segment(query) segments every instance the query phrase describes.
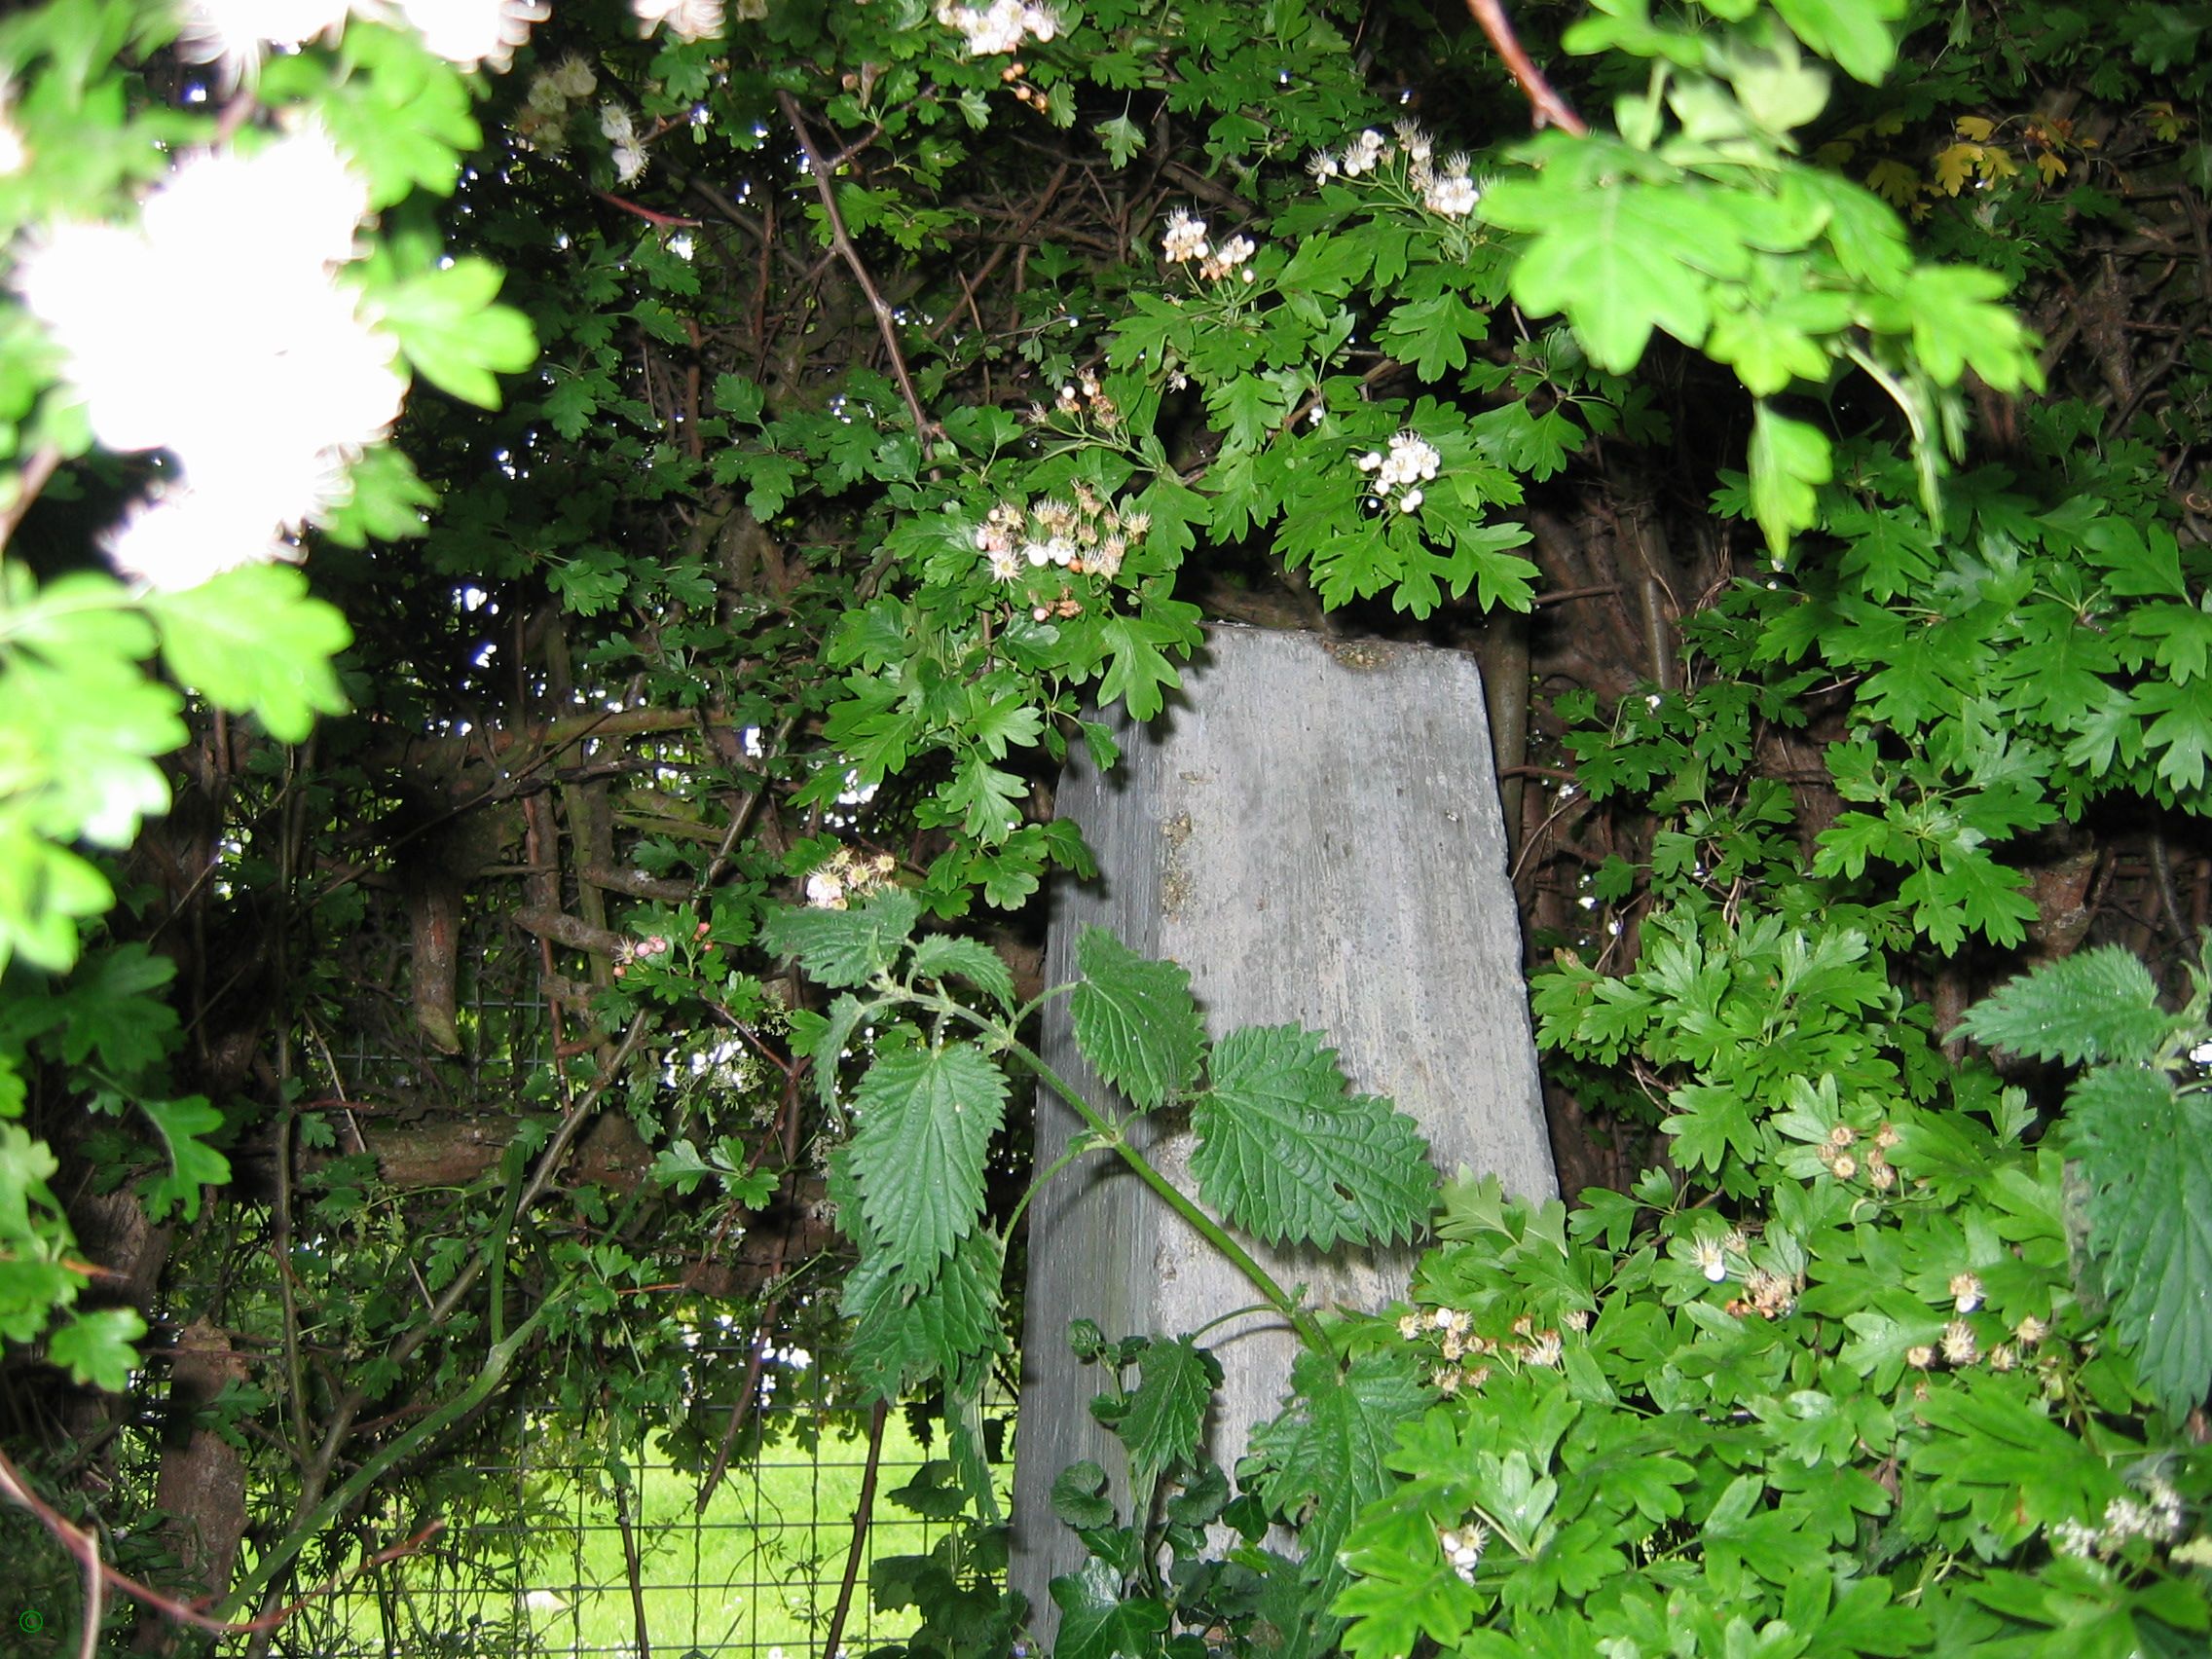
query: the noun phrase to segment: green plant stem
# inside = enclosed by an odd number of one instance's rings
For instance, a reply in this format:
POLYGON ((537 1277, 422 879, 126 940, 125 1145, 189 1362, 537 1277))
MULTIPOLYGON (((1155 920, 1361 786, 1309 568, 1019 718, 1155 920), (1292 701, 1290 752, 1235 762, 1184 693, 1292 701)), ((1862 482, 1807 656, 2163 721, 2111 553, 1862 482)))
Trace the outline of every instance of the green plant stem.
POLYGON ((1330 1346, 1317 1322, 1226 1229, 1171 1182, 1124 1137, 1122 1127, 1096 1111, 1034 1051, 1019 1041, 1009 1027, 977 1013, 947 996, 915 994, 916 1003, 964 1020, 983 1031, 1068 1103, 1099 1137, 1101 1147, 1109 1147, 1157 1195, 1237 1269, 1271 1307, 1288 1320, 1304 1342, 1316 1352, 1327 1353, 1330 1346))

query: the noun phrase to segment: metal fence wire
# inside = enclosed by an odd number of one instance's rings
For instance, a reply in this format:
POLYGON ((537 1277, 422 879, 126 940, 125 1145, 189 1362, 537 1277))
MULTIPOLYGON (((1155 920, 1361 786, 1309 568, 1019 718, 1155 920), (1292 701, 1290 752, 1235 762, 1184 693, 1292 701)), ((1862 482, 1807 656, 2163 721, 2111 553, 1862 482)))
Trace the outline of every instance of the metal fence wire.
MULTIPOLYGON (((914 1610, 875 1613, 868 1588, 877 1562, 930 1553, 951 1525, 908 1511, 893 1495, 947 1452, 940 1428, 927 1446, 901 1411, 886 1414, 860 1561, 848 1586, 848 1564, 869 1460, 871 1412, 849 1396, 831 1398, 826 1377, 801 1354, 783 1353, 753 1406, 755 1456, 732 1461, 703 1512, 697 1509, 698 1479, 651 1446, 630 1449, 621 1468, 554 1461, 575 1442, 518 1423, 511 1461, 454 1471, 443 1530, 418 1549, 352 1578, 336 1595, 313 1599, 276 1632, 269 1650, 282 1659, 530 1659, 555 1655, 640 1659, 855 1659, 915 1628, 914 1610), (834 1651, 825 1651, 839 1599, 848 1601, 834 1651)), ((376 996, 363 987, 332 1061, 348 1095, 416 1097, 442 1106, 512 1096, 531 1068, 551 1052, 544 1006, 530 954, 465 951, 459 999, 463 1053, 426 1054, 404 1024, 404 979, 376 996)), ((996 1481, 1010 1489, 1012 1401, 1001 1396, 984 1404, 996 1481)), ((421 1524, 396 1512, 374 1517, 383 1541, 421 1524)), ((722 1354, 720 1364, 744 1370, 748 1352, 722 1354)))
MULTIPOLYGON (((758 1457, 731 1467, 703 1513, 695 1511, 697 1477, 645 1455, 627 1461, 627 1488, 617 1488, 607 1468, 535 1462, 525 1451, 512 1464, 472 1468, 479 1496, 423 1549, 380 1567, 298 1615, 278 1633, 271 1651, 299 1659, 507 1659, 555 1655, 640 1659, 855 1659, 915 1628, 912 1609, 876 1614, 868 1591, 876 1562, 930 1553, 951 1524, 911 1514, 891 1495, 946 1453, 941 1434, 925 1449, 901 1412, 887 1413, 862 1550, 834 1654, 826 1642, 846 1575, 868 1461, 870 1413, 807 1391, 811 1371, 784 1374, 781 1399, 760 1404, 764 1432, 758 1457)), ((1012 1410, 1003 1402, 985 1409, 1003 1452, 1012 1410)), ((1011 1482, 1011 1462, 994 1466, 1002 1488, 1011 1482)))

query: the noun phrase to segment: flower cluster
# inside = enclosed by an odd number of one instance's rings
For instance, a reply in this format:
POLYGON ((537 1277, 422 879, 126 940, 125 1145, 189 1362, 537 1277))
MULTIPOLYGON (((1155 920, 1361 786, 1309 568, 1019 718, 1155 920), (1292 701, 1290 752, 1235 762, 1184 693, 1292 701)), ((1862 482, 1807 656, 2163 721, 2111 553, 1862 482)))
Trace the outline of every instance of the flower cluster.
POLYGON ((336 41, 350 14, 381 22, 397 13, 432 53, 469 70, 485 64, 501 73, 511 67, 514 51, 528 42, 531 27, 550 18, 549 0, 188 0, 183 11, 178 52, 187 61, 216 64, 226 84, 233 85, 256 70, 269 47, 290 53, 314 40, 336 41))
POLYGON ((1119 425, 1120 412, 1114 399, 1104 391, 1094 373, 1084 371, 1077 380, 1062 384, 1051 411, 1047 412, 1041 405, 1033 408, 1033 418, 1044 421, 1048 416, 1072 419, 1079 426, 1090 422, 1103 428, 1111 429, 1119 425))
POLYGON ((1473 179, 1471 158, 1457 153, 1437 161, 1431 137, 1414 122, 1398 122, 1389 137, 1378 129, 1366 129, 1341 151, 1319 151, 1309 161, 1309 171, 1318 180, 1356 179, 1374 175, 1378 182, 1397 186, 1407 199, 1441 216, 1454 219, 1467 218, 1480 200, 1481 190, 1473 179))
POLYGON ((1410 513, 1419 508, 1424 498, 1423 485, 1437 478, 1441 464, 1441 453, 1417 433, 1407 428, 1391 435, 1386 452, 1371 451, 1359 459, 1359 469, 1372 475, 1370 503, 1381 509, 1410 513))
POLYGON ((1014 0, 995 0, 988 6, 957 5, 947 2, 936 9, 939 22, 963 34, 971 56, 990 55, 1017 51, 1028 38, 1048 44, 1061 31, 1061 20, 1051 7, 1014 0))
POLYGON ((290 555, 279 535, 324 517, 350 497, 350 467, 397 417, 407 382, 394 364, 394 343, 362 316, 357 293, 335 280, 369 211, 368 186, 315 124, 245 155, 233 150, 188 157, 145 202, 138 228, 81 222, 60 225, 30 240, 12 283, 63 352, 62 379, 85 404, 93 435, 112 452, 168 450, 183 466, 107 542, 117 567, 158 588, 188 588, 234 565, 290 555))
MULTIPOLYGON (((1484 1386, 1493 1372, 1490 1364, 1481 1362, 1499 1357, 1526 1366, 1556 1368, 1563 1362, 1564 1341, 1557 1328, 1536 1330, 1532 1316, 1523 1313, 1512 1325, 1513 1341, 1493 1340, 1473 1331, 1471 1317, 1462 1310, 1438 1307, 1424 1313, 1418 1310, 1406 1313, 1396 1322, 1400 1336, 1411 1343, 1439 1338, 1443 1364, 1432 1370, 1430 1384, 1448 1396, 1484 1386)), ((1578 1333, 1588 1328, 1588 1311, 1576 1308, 1562 1314, 1562 1324, 1578 1333)))
POLYGON ((1438 1535, 1439 1544, 1455 1572, 1465 1582, 1472 1583, 1490 1536, 1489 1529, 1481 1521, 1469 1521, 1457 1529, 1440 1530, 1438 1535))
MULTIPOLYGON (((1100 497, 1086 480, 1075 482, 1073 502, 1050 498, 1025 504, 1002 501, 991 507, 974 537, 976 548, 983 554, 994 578, 1013 583, 1028 572, 1051 566, 1072 575, 1092 574, 1111 581, 1118 575, 1130 546, 1150 530, 1149 514, 1124 508, 1100 497)), ((1066 617, 1078 613, 1082 607, 1068 594, 1055 605, 1035 607, 1037 621, 1054 612, 1066 617)))
POLYGON ((626 184, 632 182, 644 172, 648 161, 629 111, 618 103, 609 101, 601 106, 599 123, 602 133, 608 141, 618 180, 626 184))
POLYGON ((1257 251, 1257 243, 1243 235, 1235 235, 1217 246, 1210 241, 1207 222, 1182 208, 1172 209, 1162 240, 1162 254, 1169 264, 1196 263, 1200 278, 1217 281, 1236 273, 1245 283, 1255 280, 1249 262, 1257 251))
POLYGON ((841 847, 830 859, 806 878, 805 889, 808 903, 814 907, 846 910, 852 898, 863 898, 888 884, 897 865, 890 853, 866 856, 849 847, 841 847))
POLYGON ((587 98, 597 90, 598 78, 590 62, 573 53, 549 67, 541 67, 533 78, 523 105, 512 121, 512 130, 518 139, 547 154, 559 154, 567 145, 567 123, 571 106, 587 98))
POLYGON ((719 37, 723 32, 725 23, 723 0, 631 0, 631 9, 638 22, 640 35, 649 37, 655 29, 664 25, 677 40, 687 43, 719 37))
POLYGON ((1889 1192, 1897 1183, 1897 1172, 1886 1156, 1902 1138, 1893 1126, 1885 1123, 1875 1133, 1862 1153, 1854 1150, 1860 1137, 1851 1125, 1838 1123, 1819 1149, 1818 1158, 1838 1181, 1849 1183, 1862 1173, 1876 1192, 1889 1192))
POLYGON ((2184 1521, 2180 1495, 2168 1482, 2156 1474, 2142 1483, 2142 1497, 2124 1496, 2110 1500, 2099 1526, 2092 1527, 2071 1518, 2050 1528, 2051 1544, 2059 1553, 2077 1557, 2110 1557, 2134 1538, 2144 1538, 2156 1545, 2171 1544, 2180 1534, 2184 1521))

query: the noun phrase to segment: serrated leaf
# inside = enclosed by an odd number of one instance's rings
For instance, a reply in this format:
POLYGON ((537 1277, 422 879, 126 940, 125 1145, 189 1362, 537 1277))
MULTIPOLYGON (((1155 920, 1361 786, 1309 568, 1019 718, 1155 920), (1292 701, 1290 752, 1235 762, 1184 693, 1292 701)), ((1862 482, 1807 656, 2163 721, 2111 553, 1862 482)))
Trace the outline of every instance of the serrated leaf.
POLYGON ((2177 1420, 2203 1402, 2212 1383, 2212 1096, 2198 1090, 2176 1094, 2162 1073, 2145 1067, 2115 1065, 2096 1068, 2078 1082, 2067 1097, 2070 1137, 2088 1187, 2089 1246, 2101 1258, 2117 1329, 2135 1353, 2143 1383, 2165 1411, 2177 1420))
POLYGON ((1140 1483, 1152 1482, 1177 1463, 1195 1461, 1215 1389, 1221 1384, 1223 1372, 1214 1356, 1186 1336, 1170 1342, 1155 1342, 1140 1360, 1140 1381, 1116 1427, 1140 1483))
POLYGON ((1203 1045, 1203 1029, 1189 990, 1190 974, 1175 963, 1151 961, 1134 953, 1104 928, 1087 927, 1078 940, 1077 965, 1084 977, 1071 995, 1070 1014, 1078 1045, 1094 1070, 1141 1110, 1151 1110, 1189 1088, 1198 1077, 1203 1045))
POLYGON ((160 625, 163 657, 174 677, 226 710, 253 713, 273 737, 291 744, 305 740, 317 713, 336 714, 348 708, 332 660, 352 642, 351 631, 336 608, 310 596, 306 574, 292 566, 263 563, 238 567, 191 589, 147 594, 145 606, 160 625))
POLYGON ((929 935, 916 943, 911 960, 913 972, 941 979, 948 977, 962 977, 990 995, 1003 1009, 1011 1011, 1016 998, 1011 970, 999 954, 978 940, 948 935, 929 935))
POLYGON ((1280 1417, 1253 1430, 1250 1455, 1238 1468, 1239 1483, 1256 1489, 1273 1512, 1304 1522, 1302 1536, 1309 1573, 1334 1570, 1336 1555, 1361 1506, 1382 1494, 1394 1481, 1385 1466, 1399 1423, 1424 1410, 1429 1402, 1408 1357, 1395 1351, 1362 1353, 1341 1376, 1332 1358, 1307 1350, 1292 1363, 1293 1402, 1280 1417))
POLYGON ((1980 1042, 2020 1054, 2077 1064, 2151 1060, 2159 1052, 2173 1027, 2172 1017, 2159 1009, 2157 986, 2145 964, 2123 946, 2107 945, 2082 951, 2013 979, 1968 1011, 1957 1029, 1980 1042))
POLYGON ((902 888, 885 888, 856 906, 843 910, 798 905, 769 912, 760 929, 761 946, 775 957, 795 957, 810 977, 831 988, 853 988, 889 970, 919 919, 921 906, 913 895, 902 888))
POLYGON ((1218 1042, 1211 1060, 1212 1087, 1194 1105, 1192 1120, 1198 1138, 1191 1164, 1203 1196, 1238 1226, 1272 1243, 1293 1240, 1326 1250, 1341 1240, 1363 1245, 1412 1237, 1424 1224, 1436 1183, 1423 1140, 1412 1120, 1379 1097, 1348 1095, 1334 1054, 1311 1031, 1287 1025, 1243 1028, 1218 1042))
POLYGON ((1779 560, 1787 551, 1792 535, 1811 526, 1818 517, 1816 487, 1827 483, 1832 475, 1832 452, 1826 435, 1811 424, 1779 414, 1763 399, 1756 404, 1749 458, 1751 508, 1772 555, 1779 560))
POLYGON ((935 1278, 942 1262, 977 1226, 983 1198, 983 1165, 989 1143, 1003 1123, 1007 1088, 1003 1073, 974 1044, 960 1043, 940 1048, 906 1049, 878 1056, 854 1092, 858 1123, 851 1149, 852 1167, 862 1193, 864 1214, 879 1246, 903 1277, 919 1288, 935 1278))
POLYGON ((985 1227, 971 1232, 928 1287, 917 1291, 882 1250, 866 1250, 846 1279, 840 1310, 857 1321, 846 1349, 855 1376, 877 1398, 897 1403, 933 1378, 955 1376, 968 1361, 1001 1347, 999 1301, 1003 1258, 998 1236, 985 1227))
POLYGON ((157 1217, 166 1213, 170 1202, 179 1204, 186 1222, 198 1218, 202 1186, 226 1184, 232 1176, 228 1157, 200 1138, 221 1127, 223 1115, 203 1096, 194 1095, 173 1101, 142 1100, 138 1104, 165 1141, 172 1168, 152 1182, 147 1191, 148 1209, 157 1217))
POLYGON ((123 1392, 139 1358, 132 1345, 146 1335, 147 1327, 142 1317, 132 1309, 109 1309, 78 1314, 53 1332, 47 1345, 49 1362, 67 1371, 76 1382, 109 1392, 123 1392))
POLYGON ((498 267, 481 258, 466 257, 408 279, 379 296, 381 324, 396 338, 409 362, 425 378, 454 396, 487 409, 499 408, 500 397, 495 372, 518 373, 535 360, 537 346, 528 318, 518 310, 494 303, 504 276, 498 267))

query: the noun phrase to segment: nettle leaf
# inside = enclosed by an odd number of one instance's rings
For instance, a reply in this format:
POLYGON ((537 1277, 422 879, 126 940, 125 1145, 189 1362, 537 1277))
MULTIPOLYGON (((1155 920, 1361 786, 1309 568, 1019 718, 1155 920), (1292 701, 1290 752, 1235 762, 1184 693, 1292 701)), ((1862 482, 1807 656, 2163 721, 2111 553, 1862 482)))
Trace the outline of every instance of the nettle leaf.
POLYGON ((1340 1241, 1366 1244, 1412 1238, 1424 1224, 1437 1182, 1415 1122, 1379 1097, 1347 1095, 1345 1077, 1318 1035, 1294 1025, 1238 1029, 1217 1043, 1211 1061, 1212 1087, 1194 1105, 1192 1120, 1198 1140, 1191 1164, 1204 1197, 1239 1226, 1272 1244, 1291 1240, 1326 1249, 1340 1241))
POLYGON ((149 1211, 158 1218, 166 1212, 172 1201, 179 1205, 186 1222, 198 1218, 203 1185, 226 1185, 232 1176, 228 1157, 200 1138, 221 1127, 223 1115, 203 1096, 194 1095, 173 1101, 140 1100, 140 1108, 157 1128, 166 1146, 172 1169, 152 1182, 146 1194, 149 1211))
POLYGON ((2176 1093, 2163 1073, 2146 1067, 2115 1065, 2095 1069, 2080 1080, 2068 1095, 2068 1124, 2088 1191, 2089 1246, 2103 1260, 2105 1283, 2114 1290, 2113 1316, 2121 1338, 2135 1349, 2142 1381, 2160 1406, 2177 1419, 2203 1402, 2212 1380, 2212 1300, 2203 1290, 2212 1280, 2212 1094, 2196 1089, 2176 1093))
POLYGON ((959 1043, 940 1048, 906 1049, 878 1056, 854 1092, 858 1124, 852 1144, 852 1168, 862 1191, 864 1214, 883 1251, 909 1282, 924 1287, 937 1275, 941 1262, 977 1225, 983 1198, 983 1166, 990 1139, 1003 1124, 1007 1086, 1001 1070, 973 1044, 959 1043))
POLYGON ((951 976, 966 979, 992 997, 1002 1009, 1012 1010, 1016 999, 1012 972, 1002 956, 978 940, 950 935, 929 935, 915 944, 912 956, 913 972, 941 979, 951 976))
POLYGON ((839 1310, 856 1321, 846 1351, 855 1376, 878 1398, 898 1402, 926 1381, 956 1375, 969 1360, 1002 1346, 999 1308, 1003 1256, 999 1239, 988 1228, 971 1231, 927 1288, 917 1290, 883 1250, 866 1250, 846 1280, 839 1310))
POLYGON ((2159 1008, 2157 986, 2145 963, 2121 945, 2107 945, 2082 951, 2012 979, 1966 1013, 1957 1029, 1986 1045, 2041 1059, 2086 1065, 2118 1060, 2146 1062, 2159 1054, 2174 1027, 2174 1018, 2159 1008))
POLYGON ((1271 1510, 1302 1525, 1308 1570, 1337 1573, 1336 1556, 1360 1509, 1395 1484, 1385 1465, 1401 1422, 1419 1414, 1430 1403, 1410 1357, 1398 1350, 1362 1353, 1341 1374, 1331 1358, 1307 1349, 1292 1365, 1293 1403, 1279 1418, 1253 1429, 1250 1455, 1237 1471, 1241 1484, 1255 1488, 1271 1510))
POLYGON ((920 917, 920 902, 903 888, 884 888, 859 905, 843 910, 799 905, 772 911, 763 920, 760 933, 762 946, 774 957, 795 957, 809 977, 831 988, 854 988, 888 971, 920 917))
POLYGON ((1151 1346, 1140 1360, 1140 1381, 1116 1427, 1140 1481, 1153 1481, 1176 1464, 1196 1459, 1213 1392, 1223 1382, 1222 1367, 1212 1354, 1188 1336, 1151 1346))
POLYGON ((1084 977, 1071 995, 1070 1014, 1079 1048, 1097 1074, 1142 1110, 1152 1110, 1190 1088, 1198 1075, 1204 1032, 1189 989, 1190 976, 1180 965, 1142 958, 1103 928, 1088 927, 1078 940, 1077 965, 1084 977))

